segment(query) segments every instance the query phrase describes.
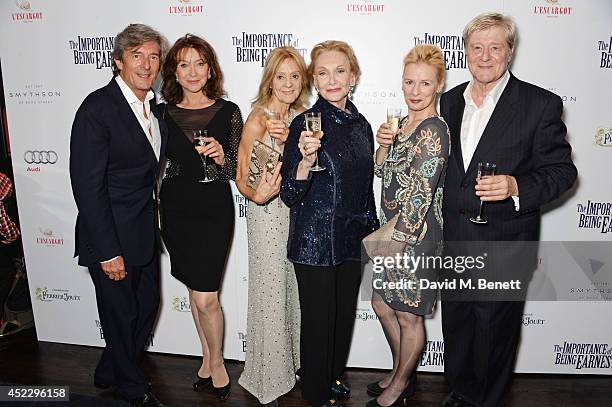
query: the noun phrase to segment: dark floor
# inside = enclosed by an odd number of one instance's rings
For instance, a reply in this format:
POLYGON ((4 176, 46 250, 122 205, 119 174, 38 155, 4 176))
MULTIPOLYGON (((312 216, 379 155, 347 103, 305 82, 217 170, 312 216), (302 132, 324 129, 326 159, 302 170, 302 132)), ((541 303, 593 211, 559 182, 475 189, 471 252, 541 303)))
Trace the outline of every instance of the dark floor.
MULTIPOLYGON (((92 385, 92 373, 101 352, 100 348, 37 342, 33 328, 12 338, 0 339, 0 383, 12 383, 26 385, 69 385, 71 394, 97 397, 109 400, 116 398, 112 391, 100 391, 92 385)), ((227 365, 232 381, 232 390, 229 400, 219 401, 208 391, 196 393, 190 388, 193 376, 200 363, 198 358, 193 357, 148 353, 146 357, 145 368, 151 378, 155 394, 169 406, 180 407, 184 406, 237 407, 259 406, 258 402, 236 383, 244 364, 228 360, 227 365)), ((517 374, 506 406, 612 406, 612 376, 550 375, 522 375, 517 374)), ((409 402, 407 406, 438 406, 448 391, 442 375, 434 373, 419 373, 417 393, 409 402)), ((347 407, 363 406, 369 398, 365 391, 366 384, 376 380, 381 376, 381 371, 368 369, 348 369, 347 379, 352 389, 351 399, 342 404, 347 407)), ((306 407, 300 396, 299 388, 297 387, 280 399, 280 407, 306 407)), ((92 400, 90 405, 100 405, 92 400)), ((18 407, 25 404, 13 403, 18 407)))

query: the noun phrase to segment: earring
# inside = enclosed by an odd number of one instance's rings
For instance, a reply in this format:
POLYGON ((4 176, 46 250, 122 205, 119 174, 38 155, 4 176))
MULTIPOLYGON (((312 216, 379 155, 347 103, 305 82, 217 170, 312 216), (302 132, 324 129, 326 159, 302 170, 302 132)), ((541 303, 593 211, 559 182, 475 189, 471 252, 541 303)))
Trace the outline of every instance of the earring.
POLYGON ((349 88, 348 98, 351 100, 352 100, 355 88, 355 86, 354 85, 350 85, 349 88))
POLYGON ((208 75, 208 79, 211 79, 211 75, 209 71, 208 75))

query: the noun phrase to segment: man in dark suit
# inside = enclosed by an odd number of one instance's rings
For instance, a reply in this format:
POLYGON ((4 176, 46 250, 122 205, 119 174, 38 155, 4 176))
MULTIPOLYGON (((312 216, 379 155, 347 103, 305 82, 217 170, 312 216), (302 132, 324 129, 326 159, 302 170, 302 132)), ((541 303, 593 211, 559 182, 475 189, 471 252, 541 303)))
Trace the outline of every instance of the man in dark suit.
MULTIPOLYGON (((571 148, 566 139, 566 127, 561 118, 563 107, 561 99, 552 93, 518 79, 507 70, 515 48, 516 26, 508 17, 493 12, 475 17, 466 27, 463 34, 472 80, 445 93, 441 99, 441 112, 450 129, 452 144, 451 157, 446 175, 443 208, 446 254, 455 256, 473 252, 477 246, 491 251, 483 277, 500 280, 520 276, 525 284, 537 264, 537 243, 540 226, 540 207, 558 197, 573 185, 578 174, 571 160, 571 148), (497 163, 497 175, 476 179, 478 162, 497 163), (487 224, 478 224, 471 221, 478 213, 481 199, 487 224)), ((502 291, 496 294, 510 301, 475 296, 473 289, 463 295, 453 292, 442 292, 442 321, 445 344, 445 374, 452 391, 442 406, 499 406, 511 380, 520 332, 524 302, 524 293, 508 297, 502 291)))
POLYGON ((147 379, 139 364, 155 323, 159 302, 159 275, 158 264, 160 240, 157 228, 155 197, 160 157, 163 153, 167 135, 167 130, 156 109, 155 98, 151 87, 159 71, 166 40, 159 33, 146 25, 132 24, 116 36, 113 53, 113 78, 108 85, 89 94, 77 111, 72 128, 70 148, 70 173, 73 192, 78 209, 75 241, 79 264, 88 268, 95 287, 98 311, 106 346, 94 374, 94 384, 99 387, 116 386, 120 394, 134 405, 155 406, 162 405, 151 392, 147 379))

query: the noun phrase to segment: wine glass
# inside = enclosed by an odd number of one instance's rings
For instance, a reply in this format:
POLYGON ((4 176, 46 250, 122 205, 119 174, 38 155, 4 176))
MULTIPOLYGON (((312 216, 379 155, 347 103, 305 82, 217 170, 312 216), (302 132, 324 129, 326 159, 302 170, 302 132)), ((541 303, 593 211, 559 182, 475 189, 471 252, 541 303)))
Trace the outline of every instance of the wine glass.
MULTIPOLYGON (((480 180, 482 177, 491 176, 495 175, 496 169, 496 164, 492 163, 484 162, 486 163, 480 162, 478 164, 477 176, 476 181, 480 180)), ((487 224, 487 220, 482 217, 483 201, 484 200, 480 200, 480 204, 478 216, 475 218, 470 218, 469 220, 474 223, 479 224, 487 224)))
MULTIPOLYGON (((323 135, 321 128, 321 112, 309 112, 305 114, 305 118, 306 130, 312 132, 315 138, 321 139, 323 135)), ((315 166, 311 167, 310 171, 314 172, 323 171, 327 169, 319 165, 318 156, 318 152, 319 151, 315 152, 316 156, 316 161, 315 166)))
MULTIPOLYGON (((390 126, 390 130, 396 134, 399 129, 399 123, 401 119, 401 109, 391 108, 387 108, 387 119, 386 123, 390 126)), ((394 156, 393 152, 396 138, 394 137, 393 141, 390 147, 385 160, 387 162, 396 162, 397 160, 394 156)))
POLYGON ((279 112, 272 111, 267 109, 265 110, 266 120, 266 125, 268 133, 270 137, 271 143, 271 147, 276 150, 276 142, 274 138, 270 133, 270 128, 273 120, 282 120, 281 115, 279 112))
MULTIPOLYGON (((207 130, 202 130, 198 129, 193 131, 193 146, 204 146, 208 143, 204 140, 208 135, 207 130)), ((200 157, 202 161, 204 170, 204 177, 197 182, 207 183, 215 180, 212 178, 208 177, 207 160, 206 156, 200 153, 200 157)))

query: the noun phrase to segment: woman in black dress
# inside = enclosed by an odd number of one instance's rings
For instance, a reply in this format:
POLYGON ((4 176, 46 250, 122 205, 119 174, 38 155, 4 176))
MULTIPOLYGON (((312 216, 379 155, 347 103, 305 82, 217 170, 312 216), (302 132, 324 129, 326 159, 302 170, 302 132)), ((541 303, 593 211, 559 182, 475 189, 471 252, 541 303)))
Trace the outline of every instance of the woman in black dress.
POLYGON ((164 116, 170 131, 166 154, 168 162, 160 191, 163 224, 162 234, 171 259, 171 274, 187 286, 193 317, 202 346, 203 359, 193 390, 199 390, 212 383, 213 389, 219 398, 225 399, 229 395, 230 383, 222 355, 223 333, 223 316, 218 297, 218 291, 230 244, 234 225, 234 210, 229 180, 235 180, 237 152, 243 124, 238 105, 223 99, 222 75, 214 50, 205 40, 193 35, 187 35, 178 40, 170 50, 162 69, 164 83, 162 92, 167 104, 164 116), (206 145, 194 147, 193 139, 195 130, 207 130, 206 145), (206 175, 215 181, 202 182, 206 175), (203 159, 207 161, 205 175, 203 159))

